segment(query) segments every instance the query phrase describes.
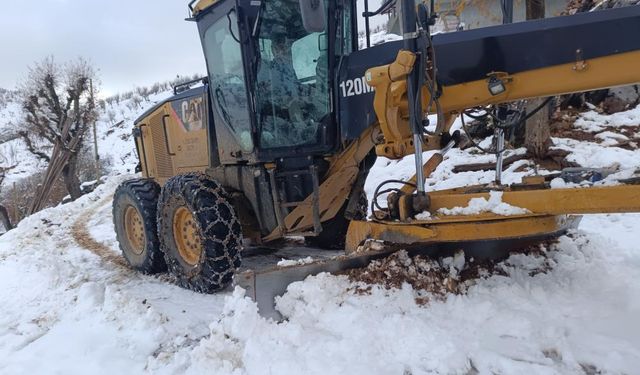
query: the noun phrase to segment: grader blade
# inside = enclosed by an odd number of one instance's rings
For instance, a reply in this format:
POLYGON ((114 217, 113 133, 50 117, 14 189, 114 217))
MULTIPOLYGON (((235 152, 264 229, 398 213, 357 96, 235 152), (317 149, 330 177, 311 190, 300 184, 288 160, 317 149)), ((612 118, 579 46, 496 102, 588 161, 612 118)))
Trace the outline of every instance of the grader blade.
MULTIPOLYGON (((507 255, 511 251, 523 248, 533 243, 563 234, 570 229, 576 228, 582 216, 556 217, 542 218, 543 226, 534 226, 534 230, 522 230, 517 233, 512 228, 511 235, 496 236, 494 232, 488 232, 484 235, 462 236, 458 242, 431 242, 428 237, 413 237, 405 234, 419 227, 399 224, 395 226, 388 232, 393 237, 388 237, 383 231, 377 233, 380 241, 388 242, 390 246, 380 247, 361 247, 354 252, 334 251, 304 247, 288 247, 266 253, 261 249, 249 250, 244 254, 243 267, 234 277, 234 286, 242 287, 246 292, 246 296, 255 301, 260 315, 266 318, 280 321, 284 318, 275 307, 275 299, 285 293, 290 284, 324 272, 336 274, 352 269, 367 267, 372 261, 386 257, 398 250, 405 249, 412 255, 420 254, 430 256, 450 256, 462 248, 468 256, 479 260, 486 259, 498 259, 507 255), (277 263, 283 259, 301 262, 288 266, 278 266, 277 263), (395 230, 404 227, 408 232, 402 233, 395 230), (314 258, 311 262, 304 262, 305 257, 314 258)), ((382 228, 386 225, 372 222, 353 221, 353 226, 369 228, 382 228)), ((515 225, 522 229, 532 223, 526 221, 524 226, 515 225)))

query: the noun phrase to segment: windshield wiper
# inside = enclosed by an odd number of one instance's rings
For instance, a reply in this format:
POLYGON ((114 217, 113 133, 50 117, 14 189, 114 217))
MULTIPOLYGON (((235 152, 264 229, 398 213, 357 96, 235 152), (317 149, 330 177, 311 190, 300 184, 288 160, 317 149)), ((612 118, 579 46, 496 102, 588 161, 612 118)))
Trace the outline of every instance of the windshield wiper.
POLYGON ((252 34, 253 38, 256 38, 260 30, 260 26, 261 22, 262 14, 264 7, 264 1, 259 1, 259 7, 255 22, 253 27, 252 34))

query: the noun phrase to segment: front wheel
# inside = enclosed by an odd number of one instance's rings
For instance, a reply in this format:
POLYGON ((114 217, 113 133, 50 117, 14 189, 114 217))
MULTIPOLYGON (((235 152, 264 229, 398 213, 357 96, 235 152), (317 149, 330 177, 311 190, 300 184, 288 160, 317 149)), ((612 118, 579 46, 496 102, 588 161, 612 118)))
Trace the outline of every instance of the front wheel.
POLYGON ((202 293, 212 293, 226 287, 232 280, 233 274, 241 265, 242 230, 226 192, 220 185, 203 174, 190 173, 173 177, 165 184, 160 195, 158 206, 158 230, 161 246, 170 272, 175 275, 180 286, 202 293))

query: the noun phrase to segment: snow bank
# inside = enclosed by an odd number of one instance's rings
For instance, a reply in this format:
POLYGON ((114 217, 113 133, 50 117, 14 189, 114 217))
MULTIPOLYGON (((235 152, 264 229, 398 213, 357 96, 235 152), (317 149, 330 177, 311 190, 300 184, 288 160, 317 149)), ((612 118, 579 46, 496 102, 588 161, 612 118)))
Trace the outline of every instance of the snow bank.
MULTIPOLYGON (((640 363, 640 327, 636 324, 640 298, 640 252, 637 243, 640 215, 602 215, 585 219, 585 231, 561 238, 559 243, 538 254, 514 255, 498 266, 499 272, 482 275, 461 295, 452 294, 430 299, 427 305, 418 304, 415 298, 425 293, 405 284, 396 290, 373 285, 367 293, 356 293, 367 286, 351 282, 347 277, 322 274, 291 285, 277 306, 288 319, 280 324, 260 318, 255 304, 238 288, 231 294, 199 295, 172 285, 166 277, 143 276, 111 262, 72 241, 72 224, 88 211, 87 229, 114 254, 118 253, 111 224, 109 196, 121 178, 111 178, 94 192, 73 203, 47 210, 27 219, 0 240, 0 373, 14 374, 53 373, 76 374, 148 373, 161 374, 302 374, 472 373, 580 373, 583 368, 594 368, 605 373, 633 373, 640 363)), ((441 260, 443 265, 456 272, 466 264, 463 256, 441 260)))
MULTIPOLYGON (((283 324, 265 320, 258 315, 255 305, 238 288, 226 301, 222 318, 210 326, 210 336, 200 341, 196 347, 182 349, 170 363, 150 363, 153 372, 195 374, 210 371, 220 374, 380 374, 550 373, 583 373, 585 368, 606 373, 634 373, 640 363, 640 327, 636 324, 640 293, 640 258, 638 253, 619 249, 616 243, 599 236, 577 233, 570 237, 564 237, 544 255, 513 255, 500 266, 505 276, 498 274, 480 279, 463 295, 451 295, 443 301, 434 301, 423 308, 415 302, 416 292, 410 286, 389 290, 374 285, 368 294, 355 294, 347 277, 322 274, 291 285, 287 294, 278 300, 278 307, 288 319, 283 324), (550 271, 531 274, 531 270, 550 267, 550 271)), ((637 219, 633 228, 640 228, 637 219)))

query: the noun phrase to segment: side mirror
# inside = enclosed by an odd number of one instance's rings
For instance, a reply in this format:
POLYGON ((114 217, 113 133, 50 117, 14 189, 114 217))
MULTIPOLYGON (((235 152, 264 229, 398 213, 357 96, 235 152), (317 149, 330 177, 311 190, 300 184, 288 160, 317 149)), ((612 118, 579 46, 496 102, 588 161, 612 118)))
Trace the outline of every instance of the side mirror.
POLYGON ((324 4, 322 0, 299 0, 299 3, 302 17, 303 25, 306 31, 310 33, 317 32, 325 32, 325 11, 324 4))

